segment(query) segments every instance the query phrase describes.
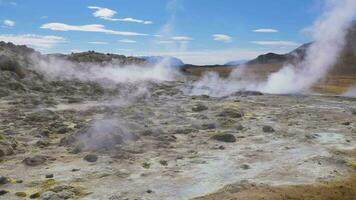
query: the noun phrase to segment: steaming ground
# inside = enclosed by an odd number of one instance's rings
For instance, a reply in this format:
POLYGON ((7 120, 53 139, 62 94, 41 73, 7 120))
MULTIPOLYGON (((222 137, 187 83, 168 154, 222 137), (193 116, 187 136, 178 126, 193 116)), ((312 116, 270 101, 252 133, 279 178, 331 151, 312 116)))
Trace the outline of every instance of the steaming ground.
MULTIPOLYGON (((228 95, 222 94, 208 96, 187 94, 187 84, 185 79, 174 78, 169 81, 147 77, 124 83, 118 80, 110 80, 109 75, 95 75, 91 73, 82 80, 75 71, 71 79, 70 73, 56 77, 46 73, 44 82, 23 85, 25 90, 17 89, 0 100, 0 130, 1 134, 0 145, 2 151, 0 170, 6 181, 2 182, 1 190, 5 199, 19 199, 23 196, 45 199, 187 199, 209 194, 218 190, 227 185, 239 188, 236 192, 263 184, 268 187, 301 184, 316 184, 322 181, 342 180, 351 176, 355 171, 356 127, 356 102, 352 99, 338 97, 314 96, 262 95, 258 92, 240 92, 228 95), (102 87, 109 83, 110 87, 102 87)), ((2 71, 2 77, 13 78, 13 83, 20 87, 14 74, 2 71)), ((355 188, 351 188, 342 195, 349 195, 355 188)), ((119 72, 124 68, 111 68, 119 72)), ((154 66, 145 70, 155 70, 154 66)))

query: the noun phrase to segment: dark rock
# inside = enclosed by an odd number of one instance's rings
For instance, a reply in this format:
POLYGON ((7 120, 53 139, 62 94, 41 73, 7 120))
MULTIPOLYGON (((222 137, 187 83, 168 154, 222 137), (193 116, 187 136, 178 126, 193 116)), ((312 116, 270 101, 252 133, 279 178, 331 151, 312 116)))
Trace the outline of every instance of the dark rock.
POLYGON ((193 105, 192 111, 196 112, 200 112, 203 111, 208 110, 208 107, 203 104, 200 103, 198 104, 194 106, 193 105))
POLYGON ((0 196, 4 195, 10 192, 6 190, 0 190, 0 196))
POLYGON ((247 164, 243 164, 242 166, 241 164, 241 168, 245 170, 252 168, 247 164))
POLYGON ((41 147, 39 148, 43 148, 49 146, 50 144, 49 140, 43 139, 40 140, 36 142, 36 146, 41 147))
POLYGON ((39 196, 41 196, 39 192, 35 193, 34 193, 29 196, 30 199, 36 199, 41 197, 39 196))
POLYGON ((159 163, 163 166, 167 166, 168 164, 169 163, 165 160, 160 160, 159 163))
POLYGON ((343 122, 342 125, 348 126, 352 123, 349 122, 343 122))
POLYGON ((226 133, 221 133, 217 134, 211 137, 213 139, 218 141, 231 143, 236 142, 236 139, 234 135, 226 133))
POLYGON ((276 131, 270 126, 265 125, 267 126, 263 126, 262 131, 263 129, 263 132, 267 133, 271 133, 276 131))
POLYGON ((98 160, 98 156, 94 154, 89 154, 87 155, 83 158, 83 159, 87 161, 88 162, 96 162, 98 160))
POLYGON ((27 196, 26 192, 17 192, 14 194, 18 197, 22 197, 22 198, 27 196))
POLYGON ((44 156, 36 156, 32 157, 28 157, 23 160, 23 163, 28 166, 36 166, 44 164, 47 160, 48 159, 44 156))
POLYGON ((58 134, 65 134, 71 131, 71 129, 67 127, 63 127, 59 128, 56 132, 58 134))
POLYGON ((53 178, 55 176, 52 174, 47 174, 46 173, 45 178, 53 178))
POLYGON ((0 176, 0 185, 2 185, 6 184, 10 182, 8 178, 3 176, 0 176))
POLYGON ((243 113, 238 110, 234 109, 227 108, 229 109, 224 109, 219 115, 218 113, 218 117, 222 117, 237 118, 241 118, 243 115, 243 113))
POLYGON ((224 146, 220 145, 218 148, 219 150, 223 150, 226 149, 224 146))

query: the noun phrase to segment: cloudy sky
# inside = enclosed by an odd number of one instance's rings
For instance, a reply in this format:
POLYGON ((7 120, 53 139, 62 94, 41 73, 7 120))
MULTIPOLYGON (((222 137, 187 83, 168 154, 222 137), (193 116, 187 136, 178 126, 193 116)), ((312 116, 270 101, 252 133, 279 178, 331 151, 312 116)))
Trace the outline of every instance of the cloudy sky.
POLYGON ((322 9, 322 0, 295 0, 291 1, 281 0, 173 0, 104 0, 97 1, 89 0, 76 1, 72 0, 51 1, 47 0, 0 0, 0 41, 10 41, 17 44, 26 44, 44 53, 60 52, 65 53, 91 50, 129 55, 166 55, 175 56, 187 63, 200 64, 221 64, 229 61, 250 59, 260 54, 270 52, 285 53, 310 40, 306 30, 320 13, 322 9))

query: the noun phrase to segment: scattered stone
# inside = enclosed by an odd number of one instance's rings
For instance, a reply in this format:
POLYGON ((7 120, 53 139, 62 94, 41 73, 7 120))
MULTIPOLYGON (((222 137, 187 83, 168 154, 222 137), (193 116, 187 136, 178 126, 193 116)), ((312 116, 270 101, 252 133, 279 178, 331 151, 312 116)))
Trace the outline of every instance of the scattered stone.
POLYGON ((96 162, 98 160, 98 156, 94 154, 89 154, 87 155, 83 158, 83 159, 87 161, 88 162, 96 162))
POLYGON ((142 167, 146 169, 149 169, 151 165, 152 164, 146 162, 142 164, 142 167))
POLYGON ((237 118, 241 118, 243 115, 244 114, 240 111, 235 109, 227 108, 229 109, 224 109, 219 115, 218 113, 218 117, 222 117, 237 118))
POLYGON ((251 168, 248 164, 244 164, 240 166, 242 167, 241 168, 245 170, 247 170, 251 168))
POLYGON ((39 196, 41 196, 39 192, 35 193, 34 193, 29 196, 30 199, 36 199, 41 197, 39 196))
POLYGON ((0 196, 4 195, 10 192, 6 190, 0 190, 0 196))
POLYGON ((54 174, 47 174, 46 173, 45 178, 53 178, 54 176, 54 174))
POLYGON ((167 166, 168 164, 169 163, 165 160, 160 160, 159 163, 163 166, 167 166))
POLYGON ((236 139, 234 135, 226 133, 221 133, 217 134, 211 137, 213 139, 218 141, 231 143, 236 142, 236 139))
POLYGON ((79 169, 75 168, 70 171, 75 172, 80 171, 80 169, 79 169))
POLYGON ((343 122, 342 125, 348 126, 352 123, 349 122, 343 122))
POLYGON ((28 166, 36 166, 44 164, 46 161, 48 159, 44 156, 37 155, 37 156, 32 157, 28 157, 23 160, 23 163, 28 166))
POLYGON ((208 107, 201 103, 198 104, 194 106, 193 105, 192 111, 197 112, 201 112, 209 109, 208 108, 208 107))
POLYGON ((36 142, 36 146, 41 147, 39 148, 43 148, 49 146, 50 144, 49 140, 44 139, 40 139, 40 140, 36 142))
POLYGON ((266 125, 267 126, 263 126, 262 131, 263 129, 263 132, 267 133, 271 133, 276 131, 270 126, 266 125))
POLYGON ((55 132, 58 134, 65 134, 71 131, 71 129, 67 127, 61 127, 55 132))
POLYGON ((149 194, 154 193, 152 192, 154 191, 150 190, 145 191, 149 194))
POLYGON ((3 176, 0 176, 0 185, 2 185, 6 184, 10 182, 8 178, 3 176))
POLYGON ((220 150, 224 150, 227 149, 223 146, 221 145, 217 148, 220 150))
POLYGON ((24 192, 16 192, 15 195, 19 197, 25 197, 28 195, 24 192))

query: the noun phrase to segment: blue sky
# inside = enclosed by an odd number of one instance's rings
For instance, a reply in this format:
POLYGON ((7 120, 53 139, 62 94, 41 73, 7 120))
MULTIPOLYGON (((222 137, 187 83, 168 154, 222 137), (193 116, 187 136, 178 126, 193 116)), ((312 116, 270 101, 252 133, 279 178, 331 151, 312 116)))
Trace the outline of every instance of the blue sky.
POLYGON ((322 0, 275 0, 271 1, 263 0, 114 0, 102 0, 98 1, 88 0, 75 1, 71 0, 52 1, 46 0, 0 0, 0 40, 11 41, 17 44, 26 44, 44 53, 59 52, 65 53, 91 50, 129 55, 167 55, 179 57, 186 63, 205 64, 224 63, 228 61, 249 59, 266 52, 275 52, 280 53, 287 52, 310 40, 309 36, 303 30, 312 24, 322 10, 322 0))

